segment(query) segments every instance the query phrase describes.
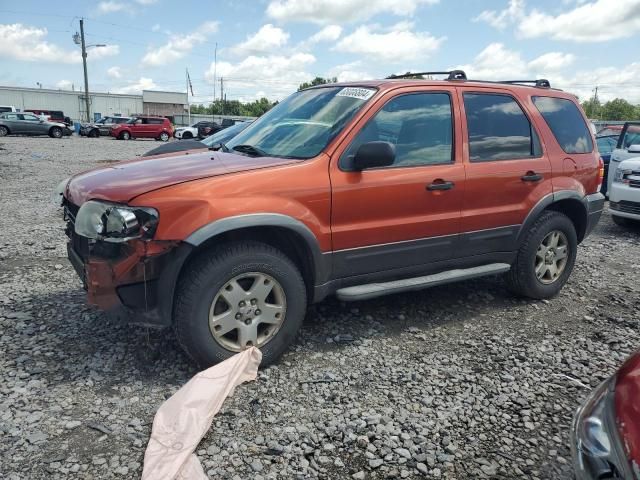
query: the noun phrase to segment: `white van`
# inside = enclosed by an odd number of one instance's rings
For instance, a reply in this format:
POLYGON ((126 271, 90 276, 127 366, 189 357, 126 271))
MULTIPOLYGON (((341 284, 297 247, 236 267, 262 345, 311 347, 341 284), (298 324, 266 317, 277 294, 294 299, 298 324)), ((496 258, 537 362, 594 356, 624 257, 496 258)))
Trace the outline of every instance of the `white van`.
POLYGON ((11 112, 17 112, 18 110, 13 106, 6 106, 0 105, 0 113, 11 112))

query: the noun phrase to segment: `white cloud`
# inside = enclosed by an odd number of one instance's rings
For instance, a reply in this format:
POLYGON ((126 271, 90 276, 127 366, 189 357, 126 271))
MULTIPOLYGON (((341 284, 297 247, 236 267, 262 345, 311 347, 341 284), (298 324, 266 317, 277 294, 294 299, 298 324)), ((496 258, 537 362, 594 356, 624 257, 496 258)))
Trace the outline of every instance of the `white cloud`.
POLYGON ((141 77, 137 81, 121 87, 116 88, 112 90, 114 93, 127 94, 141 94, 142 90, 147 90, 154 89, 158 87, 151 78, 141 77))
POLYGON ((522 58, 519 52, 509 50, 501 43, 491 43, 477 55, 471 64, 459 65, 454 68, 466 71, 468 78, 486 80, 500 80, 515 79, 515 77, 525 77, 528 73, 528 67, 526 63, 522 58))
POLYGON ((518 34, 525 38, 549 37, 558 40, 568 40, 578 42, 598 42, 621 38, 628 38, 640 32, 640 0, 596 0, 579 6, 567 12, 556 15, 547 14, 535 9, 523 18, 518 27, 518 34))
POLYGON ((70 90, 73 84, 70 80, 61 80, 56 83, 56 88, 64 90, 70 90))
POLYGON ((98 13, 107 14, 117 12, 125 9, 126 5, 122 2, 111 0, 103 1, 98 3, 98 13))
POLYGON ((375 77, 364 70, 363 65, 361 61, 356 61, 348 63, 334 66, 327 72, 326 77, 332 78, 336 77, 339 82, 347 82, 371 79, 375 77))
POLYGON ((528 63, 528 67, 535 72, 545 72, 561 70, 573 64, 575 60, 575 56, 573 54, 558 52, 549 52, 538 57, 528 63))
MULTIPOLYGON (((79 49, 67 50, 48 42, 46 38, 48 33, 46 28, 41 28, 19 24, 0 24, 0 57, 12 58, 23 61, 59 63, 73 64, 81 62, 81 54, 79 49)), ((106 47, 91 49, 88 58, 93 60, 119 54, 119 45, 111 45, 106 47)))
POLYGON ((389 13, 400 16, 411 16, 421 4, 435 4, 440 0, 352 0, 348 1, 342 0, 271 0, 267 8, 266 15, 280 21, 307 21, 317 23, 339 23, 352 22, 358 20, 366 20, 380 13, 389 13))
POLYGON ((245 41, 231 48, 234 53, 240 55, 266 53, 282 47, 286 44, 289 38, 289 34, 280 28, 276 27, 271 24, 264 24, 257 32, 252 35, 248 35, 245 41))
POLYGON ((337 25, 327 25, 308 39, 309 43, 314 43, 334 41, 338 39, 342 33, 342 28, 337 25))
POLYGON ((401 22, 383 31, 377 26, 364 25, 359 27, 352 33, 342 38, 337 44, 335 50, 362 55, 371 58, 397 63, 411 61, 418 59, 422 60, 428 57, 437 50, 445 39, 444 37, 437 38, 426 32, 411 32, 411 25, 405 22, 401 22))
MULTIPOLYGON (((290 56, 276 55, 257 56, 251 55, 236 63, 218 62, 216 71, 218 82, 220 77, 224 77, 225 90, 235 92, 237 97, 241 95, 238 91, 251 91, 262 90, 270 98, 282 98, 295 91, 300 83, 310 80, 317 75, 307 72, 307 68, 315 62, 316 58, 308 53, 296 53, 290 56)), ((213 82, 214 68, 213 62, 205 73, 205 77, 209 82, 213 82)))
POLYGON ((107 76, 111 78, 118 79, 122 78, 121 68, 117 66, 114 66, 107 69, 107 76))
POLYGON ((485 10, 472 20, 476 22, 481 21, 488 23, 495 28, 504 29, 510 23, 523 17, 525 4, 524 0, 509 0, 508 6, 503 10, 498 11, 494 10, 485 10))
POLYGON ((107 46, 92 48, 87 50, 87 60, 89 61, 96 60, 108 57, 117 56, 120 52, 119 45, 105 45, 107 46))
POLYGON ((206 22, 195 29, 192 33, 184 35, 177 34, 171 36, 168 42, 162 46, 148 51, 142 59, 143 66, 150 66, 154 67, 167 65, 189 54, 194 47, 205 42, 210 34, 215 33, 218 29, 218 22, 206 22))

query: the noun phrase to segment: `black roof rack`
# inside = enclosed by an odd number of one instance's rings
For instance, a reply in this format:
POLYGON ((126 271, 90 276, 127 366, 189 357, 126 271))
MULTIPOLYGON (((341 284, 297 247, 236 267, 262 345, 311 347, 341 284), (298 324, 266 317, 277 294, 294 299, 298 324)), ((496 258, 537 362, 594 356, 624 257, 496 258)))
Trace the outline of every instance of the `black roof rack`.
POLYGON ((451 71, 439 71, 423 72, 419 72, 411 73, 413 72, 408 72, 404 74, 396 75, 391 75, 386 78, 388 79, 394 79, 411 78, 416 76, 431 75, 448 75, 447 80, 468 80, 465 72, 461 70, 453 70, 451 71))
MULTIPOLYGON (((404 79, 427 75, 447 75, 446 80, 452 80, 465 81, 469 79, 463 70, 452 70, 450 71, 438 71, 416 72, 408 72, 404 74, 386 76, 387 79, 404 79)), ((472 81, 490 83, 515 84, 528 84, 540 88, 552 88, 548 79, 537 79, 535 80, 514 80, 498 81, 476 80, 469 80, 472 81)))
POLYGON ((502 81, 498 83, 513 84, 532 84, 536 86, 536 87, 545 88, 551 88, 551 86, 549 80, 545 79, 538 79, 534 80, 514 80, 502 81))

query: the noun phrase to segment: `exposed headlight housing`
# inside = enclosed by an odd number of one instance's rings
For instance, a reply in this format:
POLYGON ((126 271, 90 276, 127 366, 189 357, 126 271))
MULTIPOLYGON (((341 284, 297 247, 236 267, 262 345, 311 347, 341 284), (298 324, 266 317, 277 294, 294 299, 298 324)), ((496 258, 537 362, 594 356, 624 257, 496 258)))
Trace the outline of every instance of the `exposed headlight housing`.
POLYGON ((633 478, 629 463, 620 440, 616 422, 614 401, 615 391, 615 376, 599 385, 589 396, 581 407, 576 412, 572 426, 572 439, 571 446, 576 478, 580 480, 593 480, 606 478, 615 479, 629 479, 633 478))
POLYGON ((158 222, 158 213, 155 209, 146 207, 131 207, 124 205, 92 200, 84 203, 80 208, 75 220, 75 232, 79 235, 92 239, 116 243, 120 243, 139 238, 153 238, 158 222))

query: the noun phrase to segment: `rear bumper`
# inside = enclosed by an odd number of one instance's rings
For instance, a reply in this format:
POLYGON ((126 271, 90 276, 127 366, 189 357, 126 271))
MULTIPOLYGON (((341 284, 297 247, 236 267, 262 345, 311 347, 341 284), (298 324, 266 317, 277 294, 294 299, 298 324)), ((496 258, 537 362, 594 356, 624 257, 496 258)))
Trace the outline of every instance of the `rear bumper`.
POLYGON ((585 196, 585 201, 587 212, 587 223, 584 238, 586 238, 593 230, 599 221, 604 208, 605 196, 601 193, 596 193, 585 196))

